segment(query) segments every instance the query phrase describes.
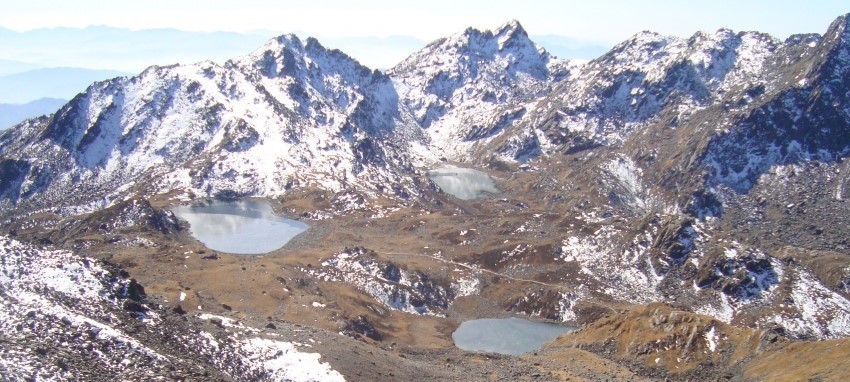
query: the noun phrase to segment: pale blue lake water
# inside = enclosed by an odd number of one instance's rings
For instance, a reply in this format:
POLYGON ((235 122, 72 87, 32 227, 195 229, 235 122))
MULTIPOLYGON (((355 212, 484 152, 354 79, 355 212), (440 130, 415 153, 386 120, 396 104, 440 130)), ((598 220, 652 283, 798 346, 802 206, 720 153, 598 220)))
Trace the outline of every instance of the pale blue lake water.
POLYGON ((463 322, 452 335, 455 344, 458 348, 469 351, 481 351, 512 355, 517 355, 538 349, 545 343, 554 340, 558 335, 573 331, 575 327, 532 321, 519 318, 507 318, 503 319, 480 319, 463 322))
POLYGON ((207 202, 185 206, 175 207, 171 209, 179 218, 189 222, 191 234, 209 248, 218 251, 237 254, 261 254, 271 252, 280 248, 297 235, 307 230, 310 226, 301 222, 275 215, 269 202, 257 200, 221 201, 213 200, 207 202))
POLYGON ((428 177, 435 183, 445 192, 463 200, 471 200, 491 194, 497 194, 501 192, 495 185, 491 177, 486 173, 472 169, 451 167, 433 169, 428 172, 428 177))

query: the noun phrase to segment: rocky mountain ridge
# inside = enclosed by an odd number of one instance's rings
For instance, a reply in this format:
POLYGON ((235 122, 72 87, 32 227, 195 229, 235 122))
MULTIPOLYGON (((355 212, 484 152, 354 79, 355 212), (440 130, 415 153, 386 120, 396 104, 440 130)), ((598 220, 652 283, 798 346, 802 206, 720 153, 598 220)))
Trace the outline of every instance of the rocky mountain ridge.
POLYGON ((159 179, 147 193, 183 189, 199 196, 278 196, 295 187, 317 187, 337 192, 347 187, 390 196, 417 194, 416 169, 430 166, 438 158, 486 165, 490 160, 524 161, 601 146, 621 145, 636 132, 645 134, 655 126, 688 130, 705 137, 684 175, 705 171, 714 181, 743 192, 773 164, 804 160, 830 160, 846 154, 846 111, 828 106, 846 104, 839 90, 847 61, 846 18, 841 16, 824 36, 791 36, 785 43, 765 34, 720 30, 713 34, 699 33, 685 39, 643 32, 616 46, 611 52, 582 66, 556 59, 532 42, 516 20, 491 31, 470 30, 434 42, 384 74, 364 67, 341 52, 327 50, 315 40, 282 35, 251 54, 219 66, 211 63, 151 68, 134 78, 120 78, 94 85, 47 120, 32 120, 5 134, 0 145, 4 153, 4 210, 31 200, 41 205, 63 203, 71 184, 108 200, 115 200, 114 190, 141 189, 132 180, 147 177, 159 179), (820 133, 791 133, 800 125, 826 124, 837 127, 817 129, 820 133), (713 127, 692 124, 719 113, 727 114, 713 127), (819 112, 792 116, 817 106, 819 112), (799 119, 816 113, 821 120, 799 119))

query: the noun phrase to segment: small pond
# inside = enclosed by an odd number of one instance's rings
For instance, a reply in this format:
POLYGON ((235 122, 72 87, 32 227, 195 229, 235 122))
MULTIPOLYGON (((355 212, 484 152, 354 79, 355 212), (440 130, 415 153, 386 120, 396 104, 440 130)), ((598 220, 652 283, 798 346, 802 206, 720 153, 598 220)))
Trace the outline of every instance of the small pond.
POLYGON ((458 348, 469 351, 482 351, 513 355, 517 355, 539 349, 544 343, 554 340, 558 335, 573 331, 575 327, 538 322, 517 318, 507 318, 503 319, 480 319, 463 322, 452 335, 455 344, 458 348))
POLYGON ((445 167, 432 170, 428 172, 428 177, 435 183, 445 192, 463 200, 468 200, 475 199, 490 194, 496 194, 502 192, 496 188, 492 179, 489 175, 483 172, 472 169, 451 167, 445 167))
POLYGON ((250 200, 228 201, 211 200, 207 202, 171 208, 175 215, 189 223, 191 234, 209 248, 218 251, 237 254, 263 254, 279 249, 295 236, 310 228, 307 224, 275 215, 271 206, 268 202, 260 200, 250 200))

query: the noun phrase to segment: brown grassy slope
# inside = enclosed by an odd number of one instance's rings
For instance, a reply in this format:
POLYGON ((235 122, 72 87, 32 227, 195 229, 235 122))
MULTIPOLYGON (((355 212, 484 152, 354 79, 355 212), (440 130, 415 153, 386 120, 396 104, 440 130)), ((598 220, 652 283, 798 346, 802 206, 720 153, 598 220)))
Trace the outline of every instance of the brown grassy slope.
POLYGON ((571 348, 582 349, 629 366, 639 374, 680 376, 689 379, 699 379, 722 374, 750 380, 807 380, 813 378, 824 380, 845 380, 850 373, 850 339, 809 342, 792 342, 772 332, 731 326, 710 317, 675 309, 663 304, 655 303, 636 307, 604 317, 576 332, 564 335, 548 345, 547 350, 554 353, 571 348))
POLYGON ((655 303, 636 307, 620 313, 606 316, 578 331, 561 337, 551 346, 560 347, 574 347, 588 350, 615 360, 628 362, 637 361, 645 367, 664 369, 674 373, 688 371, 700 366, 733 365, 758 349, 760 331, 733 327, 710 317, 673 309, 667 305, 655 303))
POLYGON ((806 380, 845 381, 850 378, 850 339, 838 339, 825 341, 792 343, 778 350, 760 354, 745 366, 745 375, 748 379, 767 380, 806 380))

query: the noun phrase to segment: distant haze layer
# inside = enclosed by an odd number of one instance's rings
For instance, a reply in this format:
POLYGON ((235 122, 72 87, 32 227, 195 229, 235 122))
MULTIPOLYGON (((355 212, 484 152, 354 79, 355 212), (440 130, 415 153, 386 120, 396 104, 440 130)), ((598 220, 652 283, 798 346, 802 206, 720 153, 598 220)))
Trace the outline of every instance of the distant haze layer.
MULTIPOLYGON (((41 67, 69 67, 116 70, 134 73, 152 65, 184 64, 207 60, 222 62, 228 59, 248 54, 282 32, 262 31, 247 33, 225 32, 192 32, 173 29, 161 29, 133 30, 101 26, 96 27, 36 29, 24 32, 18 32, 0 28, 0 64, 0 75, 29 70, 41 67)), ((370 37, 318 37, 321 43, 328 47, 342 50, 368 67, 379 69, 389 68, 426 45, 428 41, 408 36, 370 37)), ((564 58, 590 59, 602 54, 612 47, 606 43, 585 42, 561 36, 548 35, 539 37, 541 44, 554 55, 564 58)), ((305 38, 311 34, 298 31, 287 31, 305 38)))
POLYGON ((42 98, 55 98, 70 99, 87 88, 91 83, 128 74, 124 72, 105 70, 96 70, 76 68, 50 68, 46 69, 38 69, 25 72, 12 74, 0 77, 0 103, 19 104, 27 103, 42 98))

